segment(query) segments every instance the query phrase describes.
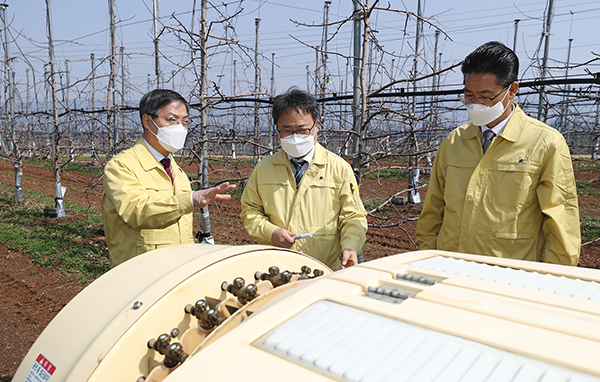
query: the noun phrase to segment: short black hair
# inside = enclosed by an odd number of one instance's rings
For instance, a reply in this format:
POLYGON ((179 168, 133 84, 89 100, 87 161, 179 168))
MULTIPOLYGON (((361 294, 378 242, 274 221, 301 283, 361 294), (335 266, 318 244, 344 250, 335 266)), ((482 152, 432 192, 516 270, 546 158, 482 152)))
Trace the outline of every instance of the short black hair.
POLYGON ((319 118, 319 107, 317 101, 310 93, 301 90, 296 86, 289 88, 287 92, 279 95, 274 98, 272 112, 272 117, 276 125, 278 119, 282 113, 289 109, 293 109, 299 113, 310 113, 315 123, 319 118))
POLYGON ((488 73, 496 75, 499 85, 506 87, 518 80, 519 62, 518 58, 512 49, 497 41, 491 41, 480 46, 468 55, 465 59, 462 65, 461 70, 463 74, 463 79, 466 74, 471 74, 488 73))
POLYGON ((179 101, 185 105, 187 113, 189 114, 189 103, 177 92, 167 89, 155 89, 145 94, 140 101, 139 110, 140 117, 142 120, 143 115, 147 114, 155 119, 163 107, 175 101, 179 101))

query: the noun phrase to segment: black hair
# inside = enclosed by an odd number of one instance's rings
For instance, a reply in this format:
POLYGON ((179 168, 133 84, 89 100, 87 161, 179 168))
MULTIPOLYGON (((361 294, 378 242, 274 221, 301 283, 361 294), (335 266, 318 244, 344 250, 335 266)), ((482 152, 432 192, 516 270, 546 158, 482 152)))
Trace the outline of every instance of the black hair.
POLYGON ((301 90, 296 86, 290 88, 287 92, 279 95, 274 98, 272 110, 272 117, 276 125, 278 119, 282 113, 289 109, 293 109, 299 113, 310 113, 315 123, 319 118, 319 107, 317 101, 310 93, 301 90))
POLYGON ((189 114, 189 103, 178 93, 174 91, 166 89, 155 89, 145 94, 140 101, 139 110, 140 117, 142 120, 143 115, 147 114, 155 119, 163 107, 173 102, 178 101, 185 105, 187 113, 189 114))
POLYGON ((480 46, 468 55, 463 62, 461 69, 463 76, 469 74, 488 73, 496 75, 497 79, 499 85, 506 87, 518 80, 519 62, 518 58, 512 49, 497 41, 491 41, 480 46))

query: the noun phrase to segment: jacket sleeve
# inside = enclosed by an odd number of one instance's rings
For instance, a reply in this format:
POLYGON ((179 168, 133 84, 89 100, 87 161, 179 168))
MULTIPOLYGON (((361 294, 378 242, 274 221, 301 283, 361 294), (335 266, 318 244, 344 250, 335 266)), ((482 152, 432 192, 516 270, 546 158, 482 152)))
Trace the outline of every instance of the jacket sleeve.
POLYGON ((443 149, 444 145, 442 144, 434 160, 430 180, 424 202, 422 211, 417 222, 416 235, 420 250, 425 250, 436 249, 437 243, 437 239, 443 220, 445 204, 444 200, 445 180, 445 165, 443 157, 443 149))
POLYGON ((551 145, 548 151, 548 159, 540 178, 540 183, 537 189, 538 202, 541 210, 544 215, 543 229, 545 244, 544 262, 576 266, 579 260, 581 245, 580 225, 576 187, 570 153, 566 142, 562 139, 555 146, 551 145))
POLYGON ((340 232, 340 243, 342 250, 347 249, 351 249, 358 253, 361 252, 366 241, 366 234, 368 226, 366 216, 366 211, 360 197, 356 179, 351 167, 348 164, 344 169, 342 185, 339 194, 341 205, 338 221, 338 228, 340 232))
POLYGON ((113 159, 106 166, 104 172, 104 183, 105 195, 112 203, 119 217, 127 224, 136 229, 159 229, 171 225, 184 215, 194 211, 190 196, 190 192, 183 191, 174 195, 171 188, 161 190, 159 185, 152 184, 152 187, 147 187, 131 167, 124 161, 113 159))
POLYGON ((272 245, 271 238, 274 231, 279 227, 272 223, 266 215, 264 209, 262 200, 258 192, 258 166, 252 172, 243 192, 241 200, 242 211, 240 216, 246 230, 250 235, 263 244, 268 245, 272 245))

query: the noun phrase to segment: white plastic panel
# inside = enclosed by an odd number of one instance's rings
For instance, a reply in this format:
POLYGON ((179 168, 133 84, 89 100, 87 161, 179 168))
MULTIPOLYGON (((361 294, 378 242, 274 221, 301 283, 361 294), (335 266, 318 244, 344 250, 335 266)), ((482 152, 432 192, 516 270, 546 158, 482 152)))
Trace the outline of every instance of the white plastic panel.
POLYGON ((390 381, 490 381, 600 381, 594 376, 559 367, 458 337, 426 329, 334 302, 322 300, 311 305, 254 342, 254 346, 339 381, 371 382, 390 381))
POLYGON ((440 256, 436 256, 429 258, 406 264, 410 266, 474 278, 527 288, 557 294, 596 301, 600 301, 600 284, 596 282, 585 281, 566 277, 527 271, 520 269, 515 269, 486 264, 440 256))

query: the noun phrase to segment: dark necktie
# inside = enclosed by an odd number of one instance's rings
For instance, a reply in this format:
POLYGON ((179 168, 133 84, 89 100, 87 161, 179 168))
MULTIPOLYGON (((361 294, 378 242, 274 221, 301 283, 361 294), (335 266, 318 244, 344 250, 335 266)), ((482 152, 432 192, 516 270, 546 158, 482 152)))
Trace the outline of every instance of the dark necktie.
POLYGON ((483 132, 483 140, 482 144, 483 152, 485 153, 487 150, 491 142, 495 136, 496 134, 490 129, 488 129, 483 132))
POLYGON ((304 174, 304 171, 302 171, 302 168, 306 162, 306 161, 303 160, 299 161, 292 160, 290 161, 294 169, 296 185, 298 187, 302 178, 304 174))
POLYGON ((168 158, 164 158, 160 161, 162 164, 166 172, 170 178, 173 183, 173 178, 170 165, 170 159, 168 158))

